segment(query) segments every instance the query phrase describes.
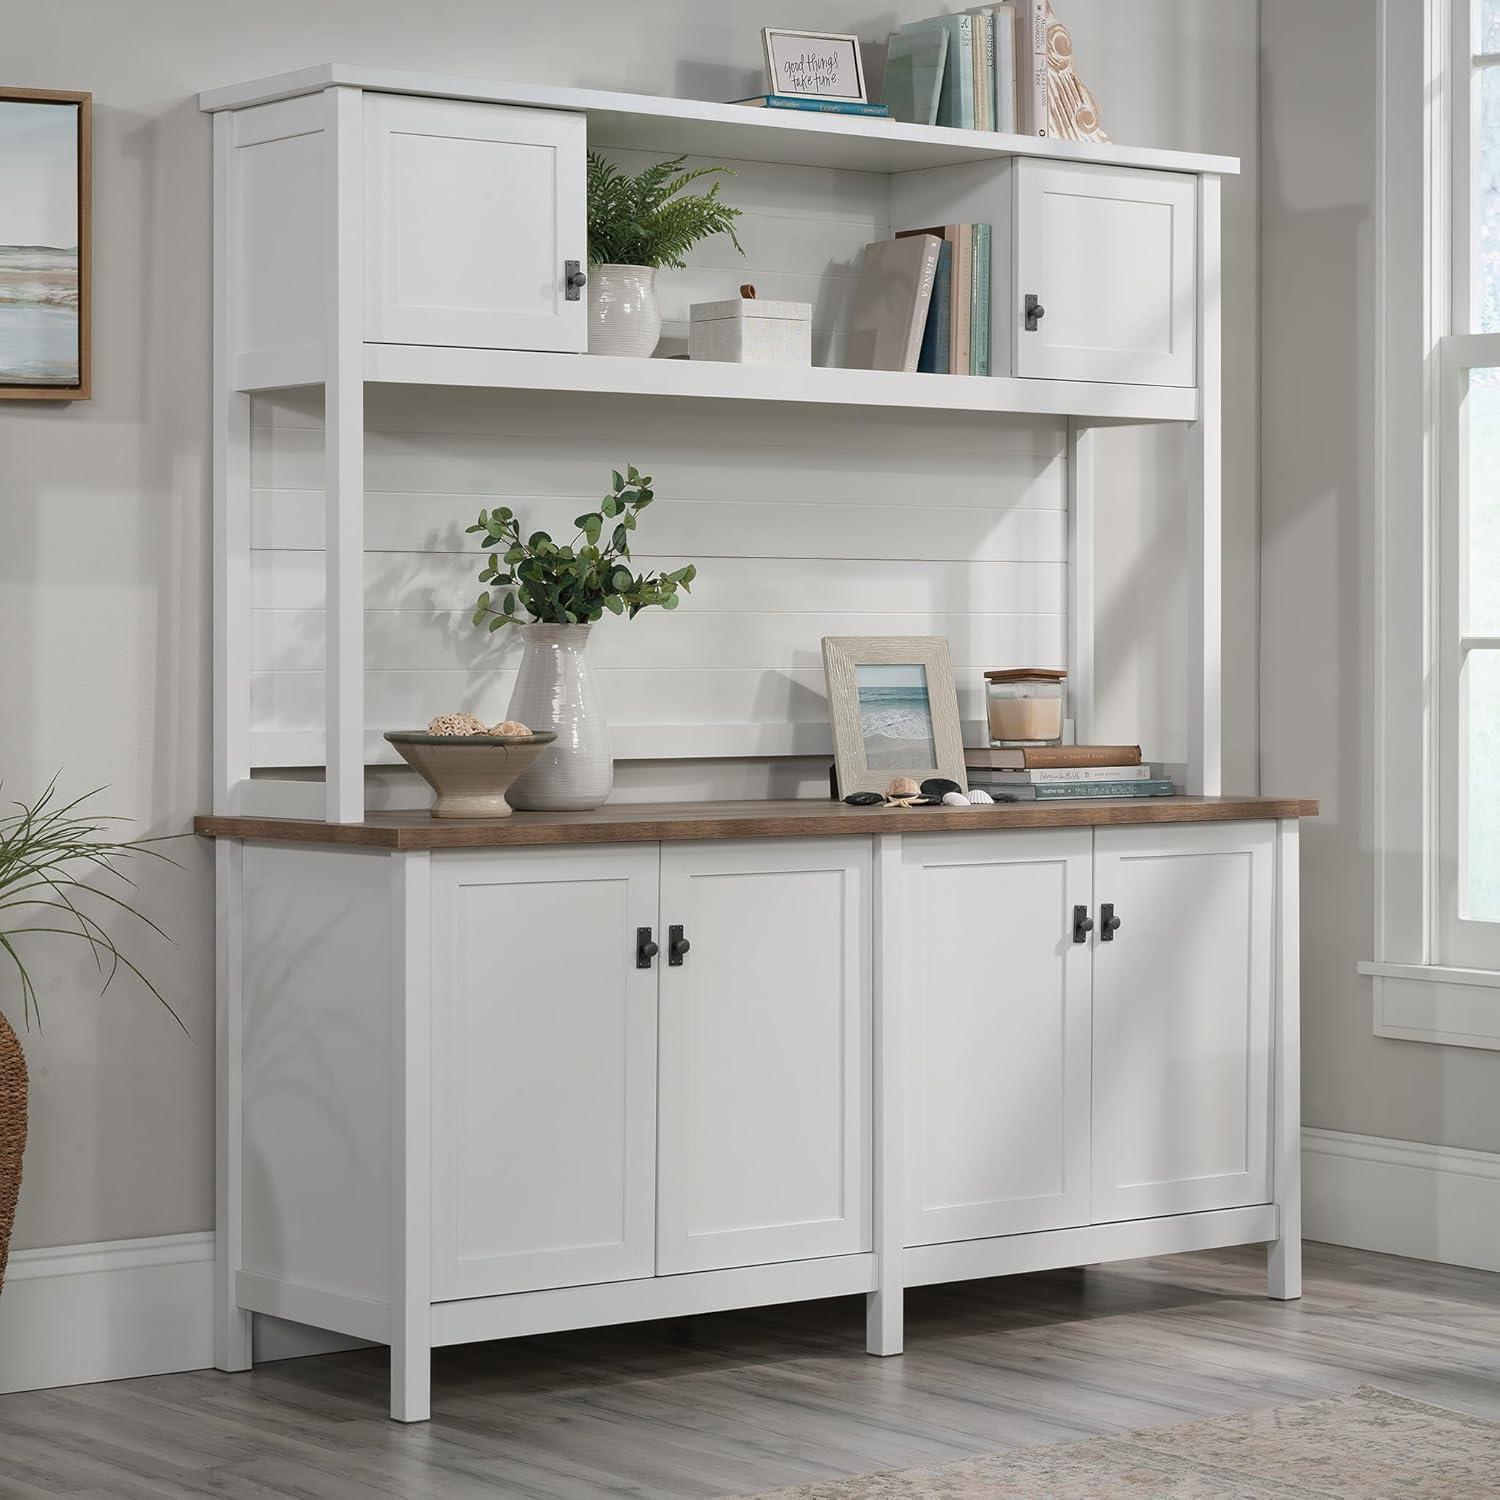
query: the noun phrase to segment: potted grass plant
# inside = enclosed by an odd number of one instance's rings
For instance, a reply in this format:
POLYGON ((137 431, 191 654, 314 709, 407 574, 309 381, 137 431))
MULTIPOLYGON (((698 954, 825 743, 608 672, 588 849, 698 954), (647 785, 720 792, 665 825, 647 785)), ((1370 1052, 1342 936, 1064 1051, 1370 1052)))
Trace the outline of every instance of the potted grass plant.
MULTIPOLYGON (((149 979, 119 948, 105 920, 113 914, 126 916, 165 938, 164 932, 132 903, 137 886, 126 871, 130 861, 144 857, 172 862, 155 839, 120 841, 110 835, 118 820, 91 812, 87 806, 96 792, 65 803, 59 799, 55 779, 40 796, 0 816, 0 953, 9 958, 17 977, 26 1029, 40 1022, 39 995, 24 955, 33 940, 43 937, 83 942, 90 950, 106 991, 122 967, 137 976, 181 1026, 180 1018, 149 979)), ((28 1074, 20 1039, 4 1013, 0 1013, 0 1288, 3 1281, 18 1198, 28 1126, 28 1074)))
POLYGON ((590 151, 587 166, 587 219, 589 263, 589 352, 598 354, 650 357, 660 337, 661 322, 655 279, 659 267, 683 268, 685 253, 701 240, 717 233, 727 234, 738 252, 745 254, 732 226, 742 211, 720 201, 717 180, 702 194, 684 191, 692 182, 716 174, 734 175, 728 167, 712 165, 684 171, 685 156, 658 162, 635 176, 622 172, 600 153, 590 151))

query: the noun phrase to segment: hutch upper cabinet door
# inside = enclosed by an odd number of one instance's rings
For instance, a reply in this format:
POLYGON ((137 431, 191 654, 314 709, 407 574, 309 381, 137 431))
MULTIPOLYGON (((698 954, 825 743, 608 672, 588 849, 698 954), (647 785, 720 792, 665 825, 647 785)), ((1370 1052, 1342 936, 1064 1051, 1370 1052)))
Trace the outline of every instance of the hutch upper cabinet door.
POLYGON ((1093 1219, 1104 1222, 1264 1203, 1270 1199, 1269 1134, 1271 1091, 1274 829, 1268 823, 1096 829, 1095 893, 1099 906, 1094 956, 1094 1094, 1093 1219), (1107 932, 1111 908, 1120 926, 1107 932))
POLYGON ((1013 368, 1017 376, 1113 383, 1191 386, 1196 383, 1196 252, 1197 178, 1182 174, 1020 158, 1015 163, 1015 242, 1012 329, 1013 368))
POLYGON ((870 1250, 871 845, 868 839, 770 840, 663 845, 661 890, 658 1273, 667 1274, 836 1255, 870 1250), (690 945, 674 964, 674 934, 690 945))
POLYGON ((1091 906, 1091 841, 1089 829, 912 835, 903 838, 902 951, 906 1043, 907 1245, 1025 1233, 1089 1222, 1089 945, 1073 941, 1075 908, 1091 906))
POLYGON ((366 341, 521 350, 582 352, 587 342, 585 293, 568 285, 567 260, 586 265, 585 188, 586 123, 583 114, 376 93, 366 95, 366 341))
POLYGON ((636 964, 636 928, 655 925, 658 859, 654 844, 437 854, 432 859, 433 1287, 438 1300, 649 1276, 653 1270, 656 1031, 656 973, 636 964))

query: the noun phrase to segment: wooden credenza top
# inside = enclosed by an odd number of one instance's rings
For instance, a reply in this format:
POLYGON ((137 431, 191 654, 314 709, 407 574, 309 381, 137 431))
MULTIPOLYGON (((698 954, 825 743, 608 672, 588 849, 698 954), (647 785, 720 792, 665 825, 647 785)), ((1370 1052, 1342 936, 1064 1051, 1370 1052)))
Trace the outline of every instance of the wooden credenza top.
POLYGON ((503 820, 439 820, 424 812, 369 813, 361 824, 331 824, 319 820, 208 814, 195 819, 195 832, 208 837, 398 850, 424 850, 837 835, 1235 821, 1312 817, 1318 813, 1317 801, 1285 797, 1173 797, 1000 804, 977 808, 863 808, 817 799, 609 805, 589 812, 518 812, 503 820))

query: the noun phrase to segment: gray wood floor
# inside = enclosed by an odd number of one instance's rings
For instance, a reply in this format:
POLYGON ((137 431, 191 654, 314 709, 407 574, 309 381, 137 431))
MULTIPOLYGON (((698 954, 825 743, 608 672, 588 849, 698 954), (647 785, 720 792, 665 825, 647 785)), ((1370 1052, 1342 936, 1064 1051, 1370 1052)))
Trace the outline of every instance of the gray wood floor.
POLYGON ((0 1497, 284 1496, 315 1500, 382 1495, 450 1500, 465 1497, 717 1496, 1171 1423, 1347 1392, 1366 1382, 1447 1406, 1500 1419, 1500 1277, 1316 1245, 1309 1248, 1305 1299, 1288 1305, 1264 1300, 1261 1252, 1220 1252, 937 1288, 909 1294, 906 1356, 882 1361, 862 1354, 862 1298, 442 1350, 434 1363, 434 1421, 408 1429, 385 1421, 386 1359, 376 1350, 281 1363, 236 1376, 205 1372, 0 1397, 0 1497))

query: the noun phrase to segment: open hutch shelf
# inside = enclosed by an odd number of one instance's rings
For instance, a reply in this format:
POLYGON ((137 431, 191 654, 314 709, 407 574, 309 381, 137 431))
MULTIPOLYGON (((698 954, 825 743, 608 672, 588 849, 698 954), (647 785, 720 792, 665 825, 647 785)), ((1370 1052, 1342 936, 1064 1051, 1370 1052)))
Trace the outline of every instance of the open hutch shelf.
MULTIPOLYGON (((960 421, 1031 416, 1067 423, 1070 718, 1083 738, 1092 714, 1092 427, 1122 422, 1190 424, 1196 497, 1188 556, 1193 617, 1187 789, 1214 794, 1219 786, 1219 181, 1238 164, 1224 157, 923 127, 878 120, 780 113, 719 104, 328 65, 202 94, 215 125, 216 812, 307 812, 310 786, 269 777, 272 767, 325 765, 324 814, 333 822, 364 817, 364 765, 388 758, 365 700, 366 399, 373 387, 482 388, 574 398, 745 403, 763 433, 785 406, 960 415, 960 421), (584 155, 589 148, 718 159, 736 167, 756 204, 791 229, 778 266, 807 246, 802 278, 820 275, 813 369, 589 357, 585 298, 567 287, 566 262, 585 262, 584 155), (324 712, 320 731, 257 733, 251 710, 251 395, 323 388, 324 712), (992 343, 996 373, 986 379, 840 369, 842 302, 859 249, 820 198, 844 191, 856 172, 862 208, 884 230, 971 219, 993 225, 992 343), (1030 333, 1017 313, 1028 291, 1041 294, 1049 315, 1030 333)), ((748 722, 743 736, 625 725, 621 744, 632 756, 820 752, 822 731, 748 722)), ((725 295, 739 273, 727 271, 686 281, 725 295)))

